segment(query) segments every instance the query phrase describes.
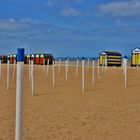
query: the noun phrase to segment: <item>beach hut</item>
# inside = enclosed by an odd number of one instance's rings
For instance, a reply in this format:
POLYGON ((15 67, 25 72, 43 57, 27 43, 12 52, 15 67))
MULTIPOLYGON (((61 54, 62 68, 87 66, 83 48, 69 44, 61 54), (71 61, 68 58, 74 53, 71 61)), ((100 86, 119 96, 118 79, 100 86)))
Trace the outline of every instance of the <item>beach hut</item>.
POLYGON ((131 64, 131 66, 139 66, 140 64, 140 48, 136 48, 132 50, 131 64))
POLYGON ((13 58, 13 64, 15 59, 16 61, 17 59, 17 57, 14 53, 13 58))
POLYGON ((47 66, 47 62, 49 58, 49 64, 52 64, 53 60, 53 55, 51 54, 41 54, 40 57, 40 64, 43 65, 43 62, 45 58, 45 63, 47 66))
POLYGON ((35 58, 35 62, 36 64, 40 64, 40 58, 38 54, 37 54, 35 58))
POLYGON ((35 63, 35 55, 33 53, 31 56, 32 61, 33 59, 34 65, 35 63))
POLYGON ((40 56, 40 64, 43 65, 44 57, 44 55, 42 53, 40 56))
POLYGON ((14 64, 14 60, 16 60, 16 55, 14 54, 10 54, 12 55, 9 55, 10 64, 14 64))
POLYGON ((2 63, 7 63, 7 56, 5 55, 0 55, 2 63))
POLYGON ((49 58, 49 64, 52 64, 54 59, 52 54, 44 54, 45 62, 46 65, 49 58))
POLYGON ((27 64, 29 64, 30 58, 31 57, 28 53, 27 58, 27 64))
POLYGON ((12 55, 9 56, 10 64, 13 64, 14 62, 14 56, 12 55))
POLYGON ((106 66, 104 65, 111 66, 121 66, 122 56, 120 53, 116 52, 111 52, 103 51, 105 52, 101 52, 100 55, 100 66, 106 66))
POLYGON ((29 64, 30 55, 28 54, 27 53, 24 57, 24 62, 25 64, 29 64))

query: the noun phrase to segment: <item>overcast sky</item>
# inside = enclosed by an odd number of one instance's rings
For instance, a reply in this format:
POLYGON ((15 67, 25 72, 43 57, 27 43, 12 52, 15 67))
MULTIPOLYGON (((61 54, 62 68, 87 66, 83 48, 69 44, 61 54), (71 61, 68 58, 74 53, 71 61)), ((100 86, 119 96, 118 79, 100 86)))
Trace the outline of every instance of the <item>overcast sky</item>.
POLYGON ((68 56, 73 57, 78 57, 82 56, 89 57, 97 57, 100 51, 116 51, 120 52, 124 55, 130 56, 132 49, 136 47, 140 47, 140 0, 0 0, 0 54, 6 54, 15 53, 18 47, 23 47, 26 49, 26 53, 52 53, 56 57, 64 57, 68 56))

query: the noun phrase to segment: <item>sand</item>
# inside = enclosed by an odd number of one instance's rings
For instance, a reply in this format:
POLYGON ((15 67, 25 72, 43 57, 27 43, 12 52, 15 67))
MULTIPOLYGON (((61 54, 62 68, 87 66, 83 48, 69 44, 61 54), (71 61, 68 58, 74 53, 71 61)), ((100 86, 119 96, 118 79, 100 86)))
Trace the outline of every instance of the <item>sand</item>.
MULTIPOLYGON (((68 81, 65 80, 65 67, 61 67, 61 75, 58 74, 58 67, 55 68, 55 86, 53 86, 52 79, 52 72, 51 66, 49 70, 49 75, 47 79, 45 73, 43 73, 43 66, 35 66, 35 95, 36 96, 32 97, 31 92, 31 85, 29 81, 28 74, 28 65, 25 65, 25 80, 24 101, 23 124, 23 140, 139 140, 140 138, 140 77, 140 71, 135 68, 128 68, 128 87, 124 89, 124 79, 121 68, 108 68, 105 72, 101 73, 100 78, 97 78, 97 67, 95 70, 95 83, 93 86, 91 79, 91 74, 92 70, 90 67, 89 69, 85 68, 85 93, 82 92, 81 87, 81 69, 80 67, 78 78, 75 77, 75 67, 70 67, 69 70, 68 81)), ((0 80, 0 140, 15 140, 15 110, 16 88, 16 81, 12 79, 12 71, 13 65, 10 65, 10 70, 11 74, 10 81, 10 88, 8 91, 6 88, 6 65, 2 65, 2 77, 0 80)))

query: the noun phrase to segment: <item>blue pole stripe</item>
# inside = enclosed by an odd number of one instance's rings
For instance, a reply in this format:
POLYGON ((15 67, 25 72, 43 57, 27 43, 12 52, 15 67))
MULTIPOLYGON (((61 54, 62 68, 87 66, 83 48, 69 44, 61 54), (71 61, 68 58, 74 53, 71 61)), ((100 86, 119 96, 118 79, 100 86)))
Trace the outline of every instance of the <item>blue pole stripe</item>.
POLYGON ((24 48, 18 48, 17 53, 17 61, 20 62, 24 62, 24 48))

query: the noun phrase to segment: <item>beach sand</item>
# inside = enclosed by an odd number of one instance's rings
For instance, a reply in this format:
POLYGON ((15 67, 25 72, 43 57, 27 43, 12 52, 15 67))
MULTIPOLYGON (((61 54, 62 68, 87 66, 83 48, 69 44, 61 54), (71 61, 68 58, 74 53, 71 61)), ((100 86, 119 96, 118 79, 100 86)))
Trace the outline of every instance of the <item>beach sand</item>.
MULTIPOLYGON (((59 76, 58 71, 58 67, 55 67, 55 86, 53 86, 52 79, 52 70, 50 66, 48 78, 43 72, 43 66, 35 66, 35 95, 36 96, 32 97, 31 92, 31 85, 29 81, 28 74, 28 65, 25 65, 24 93, 23 128, 23 140, 140 140, 140 71, 136 68, 128 68, 128 87, 124 89, 124 77, 121 68, 108 68, 105 72, 101 73, 100 78, 97 78, 97 67, 95 70, 95 83, 93 86, 91 79, 91 74, 92 70, 90 67, 89 69, 85 68, 85 92, 83 93, 81 89, 81 69, 80 67, 78 78, 75 77, 75 67, 70 67, 69 70, 68 81, 65 80, 65 67, 61 67, 61 72, 59 76)), ((15 140, 15 112, 16 90, 16 81, 12 79, 12 73, 13 65, 10 65, 10 88, 8 91, 6 88, 6 65, 2 65, 2 77, 0 80, 0 140, 15 140)))

